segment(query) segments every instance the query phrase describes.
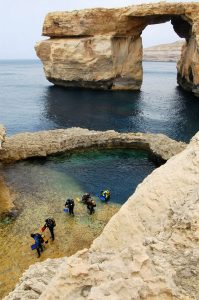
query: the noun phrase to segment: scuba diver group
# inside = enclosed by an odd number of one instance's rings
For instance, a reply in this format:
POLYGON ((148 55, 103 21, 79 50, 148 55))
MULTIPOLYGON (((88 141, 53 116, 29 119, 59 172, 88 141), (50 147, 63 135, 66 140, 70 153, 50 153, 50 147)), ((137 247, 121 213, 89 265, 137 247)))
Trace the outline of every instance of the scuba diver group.
MULTIPOLYGON (((56 224, 55 220, 53 218, 49 218, 45 220, 45 222, 44 226, 40 229, 41 233, 32 233, 30 236, 34 239, 35 243, 35 244, 31 245, 31 249, 33 250, 37 250, 38 258, 41 256, 41 251, 42 253, 45 247, 44 244, 48 244, 48 240, 45 236, 43 232, 48 228, 50 232, 52 241, 54 241, 55 237, 54 232, 54 228, 56 224)), ((86 205, 88 211, 90 215, 94 214, 95 210, 96 204, 95 200, 92 198, 90 193, 86 193, 85 192, 80 201, 78 197, 77 200, 85 205, 86 205)), ((68 213, 73 216, 74 216, 74 209, 75 203, 74 199, 67 199, 65 203, 65 205, 64 212, 68 213)), ((108 190, 103 190, 105 191, 101 191, 99 196, 98 196, 101 201, 105 202, 109 201, 110 197, 110 191, 108 190)))

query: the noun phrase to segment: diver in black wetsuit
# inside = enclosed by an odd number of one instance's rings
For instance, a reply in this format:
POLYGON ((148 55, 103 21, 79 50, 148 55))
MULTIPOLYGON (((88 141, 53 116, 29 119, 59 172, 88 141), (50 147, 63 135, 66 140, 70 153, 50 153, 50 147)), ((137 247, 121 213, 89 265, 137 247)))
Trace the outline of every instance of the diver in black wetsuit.
POLYGON ((75 204, 73 199, 67 199, 65 204, 65 208, 66 206, 69 210, 69 214, 74 216, 74 208, 75 204))
POLYGON ((51 238, 54 242, 55 237, 54 234, 54 228, 56 225, 55 220, 53 218, 49 218, 45 220, 45 223, 44 228, 48 228, 51 234, 51 238))
POLYGON ((94 207, 96 207, 96 204, 94 200, 90 198, 87 202, 87 208, 89 211, 90 215, 94 213, 95 211, 94 207))

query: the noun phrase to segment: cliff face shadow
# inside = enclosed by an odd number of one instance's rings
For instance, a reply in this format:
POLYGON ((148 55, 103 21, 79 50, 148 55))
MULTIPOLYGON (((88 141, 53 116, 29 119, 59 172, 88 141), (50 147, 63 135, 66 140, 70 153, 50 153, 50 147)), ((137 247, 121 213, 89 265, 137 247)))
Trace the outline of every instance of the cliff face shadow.
POLYGON ((141 115, 140 107, 140 92, 124 91, 103 91, 76 89, 69 89, 53 86, 47 88, 44 98, 44 117, 54 123, 56 128, 81 127, 96 130, 104 130, 113 129, 117 131, 127 131, 136 130, 136 124, 141 115))

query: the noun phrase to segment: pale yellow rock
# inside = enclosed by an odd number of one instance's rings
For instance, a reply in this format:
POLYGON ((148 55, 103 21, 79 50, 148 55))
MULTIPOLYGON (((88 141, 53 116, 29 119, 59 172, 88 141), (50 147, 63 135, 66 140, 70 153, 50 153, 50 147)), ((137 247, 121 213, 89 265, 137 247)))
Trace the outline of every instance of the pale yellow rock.
POLYGON ((90 265, 98 264, 101 270, 97 273, 91 271, 85 282, 80 277, 70 282, 71 278, 67 270, 67 265, 62 265, 59 271, 40 299, 79 299, 83 299, 81 292, 87 284, 89 290, 85 299, 181 299, 198 299, 199 291, 197 282, 199 274, 199 270, 196 262, 199 258, 198 240, 195 235, 195 230, 199 228, 198 220, 199 214, 199 192, 198 188, 199 182, 199 151, 198 134, 193 140, 188 148, 170 160, 163 166, 157 169, 140 184, 133 195, 107 225, 100 237, 96 239, 89 250, 82 259, 82 263, 90 265), (151 244, 146 245, 144 242, 147 237, 151 237, 151 244), (65 281, 65 288, 61 287, 65 281))
MULTIPOLYGON (((43 293, 35 297, 43 300, 61 299, 74 300, 102 300, 122 300, 127 299, 142 300, 199 300, 199 290, 198 286, 199 272, 198 264, 199 258, 198 236, 199 224, 199 132, 185 150, 168 160, 165 164, 151 173, 137 188, 135 192, 109 222, 102 233, 93 243, 90 249, 81 251, 66 259, 56 271, 55 275, 46 287, 43 293)), ((25 276, 17 288, 5 300, 20 299, 30 299, 25 295, 24 285, 26 281, 25 276)), ((31 273, 33 278, 36 265, 31 267, 31 271, 26 271, 26 276, 31 273)), ((29 296, 32 291, 29 285, 29 296)))
POLYGON ((47 79, 53 83, 70 87, 77 85, 83 87, 106 89, 130 89, 139 89, 142 82, 142 75, 141 58, 142 54, 141 49, 141 38, 125 37, 120 37, 116 38, 109 36, 96 36, 94 37, 68 38, 56 39, 51 39, 38 43, 35 47, 37 54, 44 64, 44 69, 47 79))
POLYGON ((6 130, 4 126, 0 124, 0 150, 2 147, 2 145, 5 139, 6 134, 6 130))
POLYGON ((164 2, 146 4, 116 9, 104 9, 98 8, 94 9, 69 12, 59 12, 49 13, 45 19, 43 29, 43 35, 51 37, 51 39, 38 43, 35 48, 38 56, 42 61, 47 79, 57 85, 61 85, 67 87, 76 87, 119 90, 125 89, 132 90, 139 90, 142 83, 142 49, 141 34, 147 25, 163 23, 171 21, 175 32, 182 38, 186 40, 187 44, 183 51, 180 62, 178 65, 178 84, 183 88, 193 92, 197 97, 199 94, 198 90, 199 82, 198 76, 199 68, 199 3, 169 3, 164 2))
POLYGON ((184 45, 180 61, 179 61, 177 66, 178 68, 178 83, 184 87, 184 89, 189 90, 187 91, 192 91, 197 95, 199 96, 199 34, 198 36, 194 37, 196 36, 191 37, 188 43, 184 45))
MULTIPOLYGON (((14 206, 12 202, 13 198, 9 189, 5 182, 3 177, 0 172, 0 215, 3 213, 5 213, 11 210, 13 207, 14 206)), ((6 130, 4 126, 0 124, 0 149, 1 151, 5 138, 6 134, 6 130)))
POLYGON ((51 37, 92 36, 100 35, 121 36, 138 36, 147 25, 159 23, 171 20, 173 18, 180 16, 187 19, 191 23, 193 20, 195 30, 197 30, 198 20, 197 21, 198 16, 199 4, 191 2, 187 3, 180 2, 178 3, 169 3, 165 1, 161 1, 163 2, 138 5, 133 5, 128 7, 116 9, 105 9, 99 8, 79 10, 68 12, 53 12, 48 14, 45 19, 43 27, 43 35, 51 37))
POLYGON ((97 149, 104 149, 125 148, 146 150, 157 160, 165 161, 174 155, 182 151, 187 145, 184 143, 175 141, 162 134, 136 133, 118 133, 113 130, 105 131, 89 131, 88 129, 76 128, 70 128, 68 129, 62 129, 36 132, 34 133, 22 133, 14 135, 10 137, 6 137, 2 149, 0 149, 0 162, 12 162, 25 159, 32 157, 45 157, 49 155, 57 154, 67 152, 72 152, 76 150, 97 149))

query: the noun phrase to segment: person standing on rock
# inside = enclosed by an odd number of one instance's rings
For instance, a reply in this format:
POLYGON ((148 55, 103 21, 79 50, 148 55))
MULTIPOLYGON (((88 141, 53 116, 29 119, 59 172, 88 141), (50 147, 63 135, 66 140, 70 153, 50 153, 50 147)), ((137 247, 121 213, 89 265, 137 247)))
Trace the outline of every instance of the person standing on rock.
POLYGON ((53 218, 49 218, 45 220, 45 225, 43 227, 43 231, 47 228, 48 228, 51 234, 51 238, 53 242, 55 238, 54 233, 54 228, 56 225, 56 223, 54 219, 53 218))
POLYGON ((67 199, 65 204, 65 208, 66 206, 69 210, 69 214, 74 216, 74 208, 75 204, 73 199, 67 199))
POLYGON ((91 198, 87 201, 87 208, 89 211, 90 215, 94 213, 95 211, 94 207, 96 207, 96 205, 95 201, 91 198))

